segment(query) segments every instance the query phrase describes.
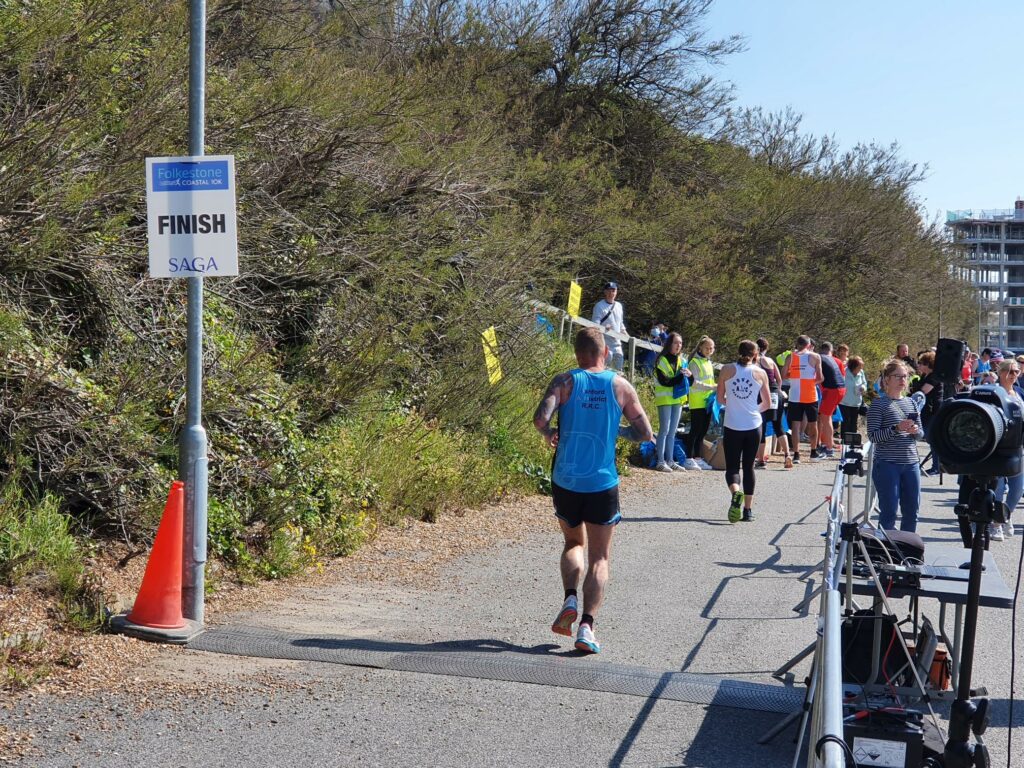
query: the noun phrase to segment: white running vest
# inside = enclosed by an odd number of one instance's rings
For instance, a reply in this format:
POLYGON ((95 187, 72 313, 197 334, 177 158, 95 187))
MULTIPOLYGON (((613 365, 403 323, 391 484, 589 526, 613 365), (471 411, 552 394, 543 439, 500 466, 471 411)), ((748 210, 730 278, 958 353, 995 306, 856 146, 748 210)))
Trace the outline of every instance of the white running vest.
POLYGON ((726 399, 724 425, 730 429, 740 431, 752 430, 761 426, 763 421, 758 402, 761 386, 753 375, 754 364, 744 366, 737 362, 735 366, 735 374, 725 383, 726 399))

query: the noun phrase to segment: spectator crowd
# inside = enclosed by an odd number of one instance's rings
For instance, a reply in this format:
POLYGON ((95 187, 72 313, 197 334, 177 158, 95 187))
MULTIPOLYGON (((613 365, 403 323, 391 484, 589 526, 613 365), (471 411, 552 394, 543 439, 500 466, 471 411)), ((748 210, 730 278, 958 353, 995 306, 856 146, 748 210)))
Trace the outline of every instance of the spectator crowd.
MULTIPOLYGON (((875 376, 869 376, 864 360, 843 343, 819 342, 800 334, 789 347, 773 355, 767 338, 741 342, 741 349, 717 362, 715 340, 705 335, 696 339, 689 351, 684 337, 660 322, 653 323, 645 340, 661 349, 644 349, 637 362, 640 373, 652 378, 657 416, 657 436, 647 460, 653 470, 664 473, 702 471, 724 466, 730 491, 729 519, 752 520, 753 470, 767 468, 775 460, 784 471, 804 461, 818 462, 836 459, 844 441, 863 430, 875 447, 872 472, 879 499, 880 527, 906 530, 915 531, 922 478, 941 474, 941 466, 922 440, 944 398, 978 385, 1001 386, 1009 397, 1024 404, 1024 389, 1018 379, 1024 358, 994 347, 966 354, 959 379, 952 388, 935 373, 935 347, 911 356, 909 344, 899 342, 875 376), (757 393, 744 416, 737 410, 749 390, 757 393), (730 422, 741 424, 745 429, 732 429, 730 422)), ((591 318, 607 332, 620 335, 605 335, 609 369, 623 370, 622 336, 626 334, 625 315, 615 281, 604 284, 604 298, 595 305, 591 318)), ((1001 479, 996 492, 1012 513, 1024 493, 1024 476, 1001 479)), ((988 537, 998 541, 1015 534, 1013 523, 991 526, 988 537)))

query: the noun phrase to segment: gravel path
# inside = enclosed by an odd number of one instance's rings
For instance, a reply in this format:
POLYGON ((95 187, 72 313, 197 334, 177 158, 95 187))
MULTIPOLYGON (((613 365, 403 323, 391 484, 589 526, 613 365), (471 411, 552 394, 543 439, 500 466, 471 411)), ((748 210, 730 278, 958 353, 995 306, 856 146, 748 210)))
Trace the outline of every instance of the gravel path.
MULTIPOLYGON (((799 578, 822 556, 821 533, 834 462, 759 472, 756 522, 730 525, 724 521, 727 495, 721 472, 664 475, 640 471, 623 482, 624 522, 615 533, 610 590, 595 627, 603 648, 599 657, 581 657, 547 628, 562 598, 556 565, 560 542, 546 499, 530 499, 385 533, 367 550, 334 565, 312 585, 277 585, 256 590, 245 610, 212 612, 211 626, 255 625, 280 630, 420 644, 457 640, 556 657, 575 665, 610 663, 776 684, 769 674, 814 638, 814 618, 791 610, 811 587, 799 578)), ((120 766, 143 761, 152 766, 545 766, 565 762, 615 766, 789 766, 792 756, 791 730, 764 747, 754 743, 779 715, 566 688, 301 662, 227 656, 163 647, 133 671, 120 689, 85 696, 41 694, 22 698, 0 710, 0 732, 30 740, 26 757, 6 756, 11 764, 29 766, 120 766)), ((982 610, 976 679, 989 688, 996 709, 988 739, 996 765, 1005 765, 1010 611, 982 610)), ((921 531, 929 541, 957 541, 951 509, 955 485, 926 478, 921 531)), ((1022 538, 992 545, 1000 569, 1011 585, 1022 538)), ((1023 704, 1016 711, 1015 767, 1024 767, 1023 704)))

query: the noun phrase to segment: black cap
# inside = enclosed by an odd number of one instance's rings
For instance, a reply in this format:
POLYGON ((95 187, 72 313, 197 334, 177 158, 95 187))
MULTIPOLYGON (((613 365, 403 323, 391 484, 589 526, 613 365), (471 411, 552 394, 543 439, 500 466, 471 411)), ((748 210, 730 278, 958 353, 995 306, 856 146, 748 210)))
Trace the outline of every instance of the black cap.
POLYGON ((616 291, 618 288, 618 286, 616 282, 608 282, 604 285, 603 290, 615 289, 616 291))

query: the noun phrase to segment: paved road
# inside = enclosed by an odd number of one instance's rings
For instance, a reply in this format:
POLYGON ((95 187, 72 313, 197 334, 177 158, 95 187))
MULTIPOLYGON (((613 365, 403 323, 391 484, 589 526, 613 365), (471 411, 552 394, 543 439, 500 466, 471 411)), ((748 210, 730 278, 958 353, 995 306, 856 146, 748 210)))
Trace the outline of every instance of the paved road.
MULTIPOLYGON (((789 766, 793 756, 792 729, 765 747, 754 742, 780 715, 574 688, 307 662, 235 657, 179 650, 160 657, 158 673, 182 681, 185 691, 162 695, 139 709, 139 692, 78 700, 36 699, 0 716, 0 726, 41 729, 35 742, 44 754, 16 764, 38 766, 187 766, 548 766, 556 764, 614 766, 789 766), (189 685, 206 693, 188 694, 189 685)), ((727 494, 721 473, 641 474, 627 481, 623 494, 625 521, 616 534, 611 588, 595 629, 604 649, 598 657, 581 657, 547 628, 561 600, 555 563, 560 541, 555 531, 456 560, 446 568, 440 586, 410 588, 357 586, 349 583, 317 588, 278 610, 231 617, 228 623, 325 636, 359 637, 375 649, 442 648, 458 640, 457 649, 560 661, 581 675, 609 664, 666 672, 687 672, 776 685, 769 674, 814 638, 814 618, 791 610, 815 583, 800 579, 821 557, 824 505, 835 464, 760 471, 755 523, 731 525, 724 522, 727 494)), ((983 610, 975 679, 988 686, 996 705, 989 740, 996 766, 1005 764, 1009 659, 1010 611, 983 610)), ((956 542, 952 487, 926 479, 921 531, 928 541, 956 542)), ((1021 537, 993 546, 996 559, 1008 582, 1015 576, 1021 537)), ((1024 707, 1017 707, 1013 766, 1024 767, 1024 707)))

